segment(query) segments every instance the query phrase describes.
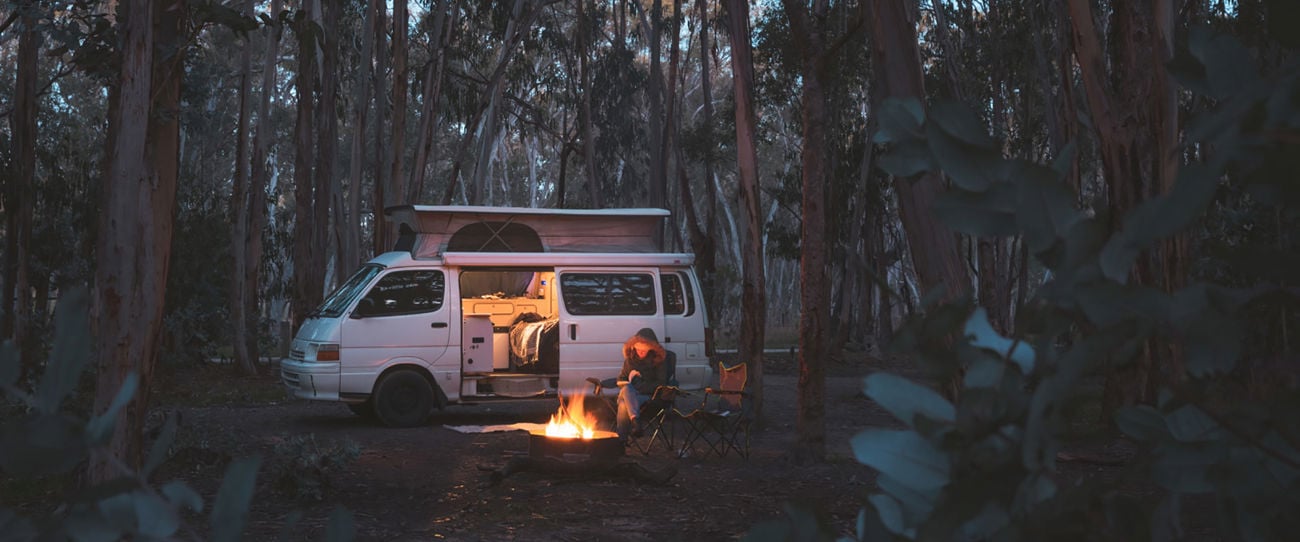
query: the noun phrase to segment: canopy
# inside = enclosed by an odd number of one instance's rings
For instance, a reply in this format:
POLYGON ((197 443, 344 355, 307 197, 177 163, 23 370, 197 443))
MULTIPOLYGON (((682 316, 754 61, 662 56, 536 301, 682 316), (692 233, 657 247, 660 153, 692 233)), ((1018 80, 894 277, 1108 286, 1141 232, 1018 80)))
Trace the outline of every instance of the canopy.
POLYGON ((387 208, 384 213, 399 226, 399 238, 394 249, 409 251, 416 258, 434 257, 445 252, 550 252, 651 253, 661 251, 654 241, 654 234, 669 214, 668 210, 644 208, 587 210, 498 207, 402 205, 387 208))

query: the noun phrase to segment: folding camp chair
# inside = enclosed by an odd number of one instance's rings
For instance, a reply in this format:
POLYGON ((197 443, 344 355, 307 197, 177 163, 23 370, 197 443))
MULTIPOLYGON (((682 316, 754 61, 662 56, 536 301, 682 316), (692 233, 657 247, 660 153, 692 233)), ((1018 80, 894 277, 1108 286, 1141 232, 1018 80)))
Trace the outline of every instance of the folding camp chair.
MULTIPOLYGON (((667 365, 667 385, 658 386, 649 400, 644 401, 639 407, 637 417, 639 430, 629 437, 629 443, 643 455, 649 455, 657 442, 669 452, 677 452, 671 421, 676 419, 675 401, 679 397, 690 394, 679 389, 675 375, 676 358, 673 352, 668 351, 665 361, 667 365)), ((617 393, 606 396, 603 390, 620 388, 628 383, 614 378, 600 379, 590 377, 586 380, 593 385, 593 396, 604 400, 604 404, 617 415, 617 393)))
POLYGON ((752 423, 752 406, 751 395, 747 390, 747 365, 743 361, 730 366, 719 364, 719 382, 717 388, 709 387, 705 389, 704 397, 698 407, 688 412, 678 413, 679 417, 687 422, 687 431, 679 454, 684 455, 702 442, 704 456, 711 452, 723 458, 733 451, 747 460, 750 452, 750 427, 752 423))

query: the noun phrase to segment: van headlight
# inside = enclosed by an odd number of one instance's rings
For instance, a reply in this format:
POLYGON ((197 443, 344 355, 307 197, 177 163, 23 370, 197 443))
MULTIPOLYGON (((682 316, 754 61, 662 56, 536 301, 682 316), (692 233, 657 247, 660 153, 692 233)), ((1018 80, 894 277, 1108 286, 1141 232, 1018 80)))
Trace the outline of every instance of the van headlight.
POLYGON ((318 362, 338 362, 340 359, 340 351, 339 344, 334 343, 314 344, 314 360, 318 362))

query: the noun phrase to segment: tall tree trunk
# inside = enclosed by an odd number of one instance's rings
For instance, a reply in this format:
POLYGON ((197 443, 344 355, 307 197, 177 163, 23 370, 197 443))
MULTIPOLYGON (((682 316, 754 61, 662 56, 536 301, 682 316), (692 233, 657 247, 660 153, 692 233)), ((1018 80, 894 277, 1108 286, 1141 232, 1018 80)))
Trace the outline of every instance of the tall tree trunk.
POLYGON ((97 385, 93 411, 104 413, 128 375, 135 372, 140 382, 133 399, 118 415, 108 449, 109 457, 95 454, 88 465, 86 480, 95 485, 125 474, 117 467, 139 468, 143 458, 143 431, 162 324, 165 286, 169 267, 177 184, 180 88, 183 64, 185 0, 156 1, 128 0, 119 4, 118 22, 121 56, 118 83, 111 89, 103 203, 97 240, 95 291, 91 312, 96 342, 97 385))
MULTIPOLYGON (((338 107, 339 85, 338 67, 340 51, 338 37, 338 29, 341 9, 340 0, 321 0, 321 13, 315 15, 321 19, 321 73, 319 106, 318 159, 316 179, 316 203, 314 224, 318 238, 319 260, 323 265, 329 242, 329 219, 327 209, 342 193, 342 180, 338 174, 339 154, 339 118, 338 107)), ((336 267, 335 282, 326 286, 331 291, 357 262, 351 261, 336 267)), ((337 224, 344 216, 335 213, 335 241, 341 242, 337 235, 337 224)), ((337 246, 335 254, 342 252, 342 246, 337 246)))
MULTIPOLYGON (((471 205, 484 203, 484 193, 488 180, 489 163, 493 156, 497 139, 499 112, 505 85, 506 69, 513 58, 513 53, 522 41, 541 9, 533 5, 524 12, 525 0, 515 0, 506 30, 506 41, 499 50, 495 69, 489 78, 486 92, 487 98, 476 136, 479 143, 479 150, 476 161, 471 185, 466 190, 471 205)), ((467 130, 466 137, 476 137, 467 130)))
POLYGON ((293 253, 294 281, 293 328, 299 328, 308 312, 318 305, 321 298, 321 269, 317 264, 315 229, 316 208, 314 167, 316 162, 313 141, 315 126, 314 116, 316 44, 318 38, 312 24, 312 2, 306 2, 297 16, 294 28, 298 43, 298 71, 296 75, 297 113, 294 133, 295 145, 294 178, 295 208, 293 253))
POLYGON ((754 110, 754 66, 750 43, 749 0, 726 0, 730 29, 735 113, 739 200, 742 208, 743 234, 741 263, 742 267, 742 286, 740 335, 738 343, 740 359, 749 363, 755 415, 761 416, 763 404, 763 352, 767 309, 764 265, 763 224, 757 166, 756 116, 754 110))
MULTIPOLYGON (((1106 177, 1112 232, 1120 231, 1124 215, 1146 200, 1169 190, 1177 171, 1176 138, 1176 97, 1164 65, 1172 56, 1173 10, 1169 0, 1149 2, 1114 1, 1110 61, 1105 62, 1105 51, 1095 27, 1091 5, 1085 0, 1068 0, 1075 50, 1106 177)), ((1108 373, 1102 408, 1107 414, 1122 405, 1154 400, 1156 381, 1160 374, 1179 375, 1176 353, 1154 340, 1148 342, 1137 363, 1108 373)), ((1131 274, 1135 284, 1172 289, 1181 286, 1185 241, 1179 235, 1140 257, 1131 274)))
POLYGON ((814 1, 811 13, 801 0, 781 0, 791 28, 791 39, 800 56, 802 149, 801 158, 802 187, 800 253, 800 297, 798 411, 799 440, 795 450, 796 459, 822 461, 825 457, 825 360, 828 343, 829 307, 830 294, 826 238, 828 233, 826 211, 828 188, 827 114, 825 88, 829 81, 828 63, 832 62, 844 40, 859 28, 861 17, 833 43, 828 43, 828 2, 814 1))
POLYGON ((344 220, 336 220, 336 237, 341 239, 336 269, 350 269, 360 261, 361 220, 360 216, 362 187, 367 158, 365 148, 365 142, 371 96, 371 71, 373 59, 374 31, 374 1, 364 9, 360 57, 358 61, 359 72, 353 86, 353 121, 348 182, 348 197, 344 209, 336 209, 343 204, 342 198, 334 198, 336 210, 343 211, 344 220))
MULTIPOLYGON (((946 289, 945 299, 957 299, 968 294, 969 284, 953 232, 940 223, 932 213, 933 202, 942 189, 940 173, 930 171, 913 182, 895 182, 902 222, 908 241, 915 270, 923 290, 929 291, 942 286, 946 289)), ((872 3, 874 14, 870 19, 873 25, 872 58, 883 98, 913 98, 924 104, 926 99, 915 25, 904 0, 878 0, 872 3)))
MULTIPOLYGON (((649 17, 649 47, 650 65, 647 89, 647 97, 649 105, 649 117, 647 122, 649 154, 649 175, 648 198, 651 207, 662 208, 666 207, 666 197, 665 150, 666 136, 664 126, 664 111, 663 78, 661 56, 661 35, 663 24, 663 11, 662 0, 653 0, 649 17)), ((663 248, 663 230, 661 225, 654 233, 654 241, 658 247, 663 248)))
MULTIPOLYGON (((276 69, 279 53, 279 46, 282 30, 278 25, 266 32, 266 49, 263 60, 262 92, 258 106, 256 135, 254 135, 252 165, 248 191, 249 211, 249 226, 244 233, 245 261, 243 285, 247 290, 245 315, 255 324, 260 322, 258 296, 260 289, 261 265, 263 249, 263 232, 267 223, 267 190, 270 174, 268 161, 271 143, 275 136, 270 121, 270 103, 276 87, 276 69)), ((252 360, 258 360, 260 355, 257 346, 257 333, 248 336, 248 349, 252 360)), ((276 19, 282 8, 282 0, 273 0, 271 4, 271 16, 276 19)))
POLYGON ((590 39, 594 32, 591 27, 591 20, 587 15, 586 5, 588 0, 576 0, 578 8, 578 43, 581 78, 581 128, 583 144, 582 150, 584 165, 587 175, 587 187, 590 206, 594 208, 603 208, 603 199, 600 172, 596 169, 595 158, 595 131, 592 107, 592 97, 594 90, 590 57, 593 48, 590 39))
MULTIPOLYGON (((392 134, 390 142, 390 164, 391 168, 389 177, 392 190, 386 192, 389 198, 385 205, 414 203, 405 197, 408 192, 407 178, 404 174, 405 162, 405 139, 407 112, 407 95, 409 83, 409 73, 407 62, 409 19, 407 0, 394 0, 392 56, 393 60, 392 113, 392 134)), ((388 250, 397 235, 396 226, 389 223, 385 237, 386 243, 382 246, 376 246, 375 252, 380 253, 388 250)), ((379 224, 381 219, 377 218, 375 224, 379 224)), ((387 224, 387 219, 381 220, 387 224)))
MULTIPOLYGON (((246 39, 240 61, 240 86, 236 152, 230 211, 232 215, 232 242, 230 248, 232 264, 230 303, 234 365, 238 373, 247 375, 256 374, 257 367, 249 348, 251 333, 248 315, 250 288, 246 282, 247 255, 246 242, 249 231, 250 194, 249 190, 250 150, 250 129, 252 106, 252 41, 246 39)), ((243 15, 250 18, 254 17, 254 0, 244 0, 243 15)))
POLYGON ((4 191, 4 206, 6 217, 6 257, 4 275, 4 303, 0 305, 0 310, 3 314, 3 337, 11 339, 18 350, 21 361, 21 382, 36 369, 34 356, 26 355, 26 344, 32 310, 32 296, 29 277, 29 266, 36 181, 36 154, 38 95, 37 85, 40 42, 35 11, 39 8, 34 0, 25 0, 20 7, 21 11, 14 104, 14 109, 10 117, 14 171, 14 179, 4 191))
POLYGON ((700 63, 702 107, 703 118, 700 127, 707 148, 703 155, 703 188, 707 196, 704 203, 704 215, 702 221, 698 214, 688 177, 684 174, 685 168, 684 161, 679 158, 679 164, 682 204, 689 237, 696 256, 696 266, 708 304, 710 321, 716 325, 720 321, 722 301, 716 287, 717 267, 716 260, 717 244, 715 240, 717 231, 717 194, 714 183, 713 157, 717 146, 713 132, 713 101, 711 81, 712 73, 710 65, 711 51, 709 11, 707 0, 696 0, 697 15, 700 26, 700 63))
POLYGON ((376 67, 373 74, 375 113, 374 145, 375 157, 375 169, 372 202, 372 238, 371 255, 385 252, 389 242, 386 238, 387 228, 383 210, 392 193, 388 174, 385 138, 385 127, 389 114, 386 85, 387 69, 387 2, 383 0, 372 0, 374 5, 375 21, 374 37, 375 41, 374 60, 376 67))
POLYGON ((435 0, 432 16, 434 21, 430 27, 430 46, 433 52, 433 58, 427 63, 422 90, 423 103, 421 109, 419 136, 411 169, 406 200, 412 203, 419 203, 423 197, 426 172, 435 142, 439 117, 437 107, 441 97, 442 82, 445 69, 446 48, 445 44, 447 0, 435 0))

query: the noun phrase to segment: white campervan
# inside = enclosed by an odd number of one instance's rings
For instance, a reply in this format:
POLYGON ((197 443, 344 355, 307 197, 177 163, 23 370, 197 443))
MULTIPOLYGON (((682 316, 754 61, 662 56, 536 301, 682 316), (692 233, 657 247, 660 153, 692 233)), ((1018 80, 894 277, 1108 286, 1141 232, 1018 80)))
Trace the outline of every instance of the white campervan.
POLYGON ((281 361, 281 379, 296 397, 345 402, 357 414, 372 414, 389 426, 410 426, 425 423, 433 408, 448 404, 556 398, 557 393, 582 389, 588 377, 611 378, 621 370, 623 342, 640 328, 652 328, 666 348, 676 353, 676 376, 681 388, 702 388, 710 374, 707 317, 691 254, 658 252, 653 234, 669 212, 658 209, 567 210, 460 206, 399 206, 385 211, 400 227, 396 249, 369 260, 307 317, 292 343, 290 357, 281 361))

